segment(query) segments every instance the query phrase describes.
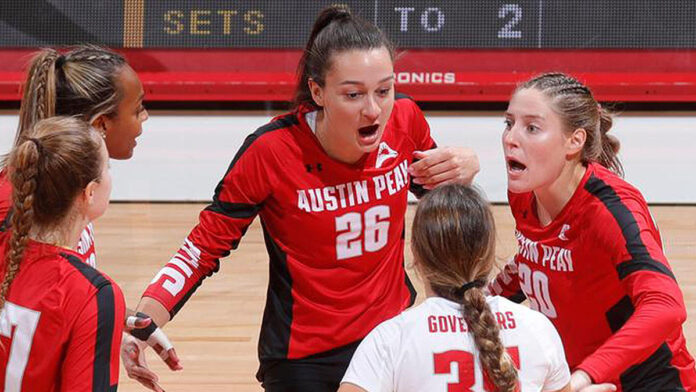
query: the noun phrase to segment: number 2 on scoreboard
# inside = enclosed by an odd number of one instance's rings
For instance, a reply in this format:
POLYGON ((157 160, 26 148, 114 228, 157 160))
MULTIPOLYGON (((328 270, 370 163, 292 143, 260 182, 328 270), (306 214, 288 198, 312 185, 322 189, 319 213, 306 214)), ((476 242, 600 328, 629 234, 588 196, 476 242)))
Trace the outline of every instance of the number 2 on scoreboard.
MULTIPOLYGON (((477 378, 483 377, 484 391, 496 391, 494 384, 489 379, 485 372, 478 377, 475 373, 474 355, 468 352, 459 350, 452 350, 444 352, 434 354, 434 370, 435 374, 451 374, 452 371, 451 366, 455 362, 458 366, 458 382, 448 384, 447 392, 474 392, 473 388, 477 383, 477 378)), ((516 367, 520 369, 519 351, 518 347, 506 347, 506 349, 516 367)))

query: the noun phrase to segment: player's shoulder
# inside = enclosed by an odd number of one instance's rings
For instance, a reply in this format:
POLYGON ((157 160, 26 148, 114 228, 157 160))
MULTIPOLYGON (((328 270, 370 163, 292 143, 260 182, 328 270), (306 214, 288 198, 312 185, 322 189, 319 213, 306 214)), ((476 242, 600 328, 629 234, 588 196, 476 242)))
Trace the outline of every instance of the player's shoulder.
POLYGON ((426 316, 432 312, 433 307, 431 298, 428 298, 422 303, 403 311, 397 315, 378 324, 369 334, 386 344, 401 339, 403 334, 413 330, 415 325, 426 316))
POLYGON ((267 123, 259 127, 250 134, 248 135, 243 144, 242 149, 243 150, 252 146, 253 145, 256 147, 263 146, 270 147, 278 140, 288 136, 292 129, 296 127, 300 124, 299 116, 302 115, 299 111, 294 111, 274 117, 267 123))
POLYGON ((613 203, 623 202, 630 203, 647 204, 641 192, 634 186, 615 173, 604 167, 596 163, 591 165, 591 172, 584 186, 584 190, 590 194, 602 204, 607 205, 613 203))
POLYGON ((513 325, 517 328, 525 331, 525 333, 542 334, 550 328, 554 328, 550 320, 543 314, 528 307, 511 301, 506 298, 499 296, 489 296, 487 300, 491 309, 495 313, 500 313, 508 326, 513 325))
POLYGON ((79 256, 72 253, 62 252, 55 257, 59 259, 60 270, 63 276, 61 284, 64 288, 64 292, 66 296, 75 296, 86 300, 93 296, 99 295, 101 291, 116 292, 120 292, 118 285, 106 274, 89 265, 79 256))
POLYGON ((627 224, 634 222, 642 223, 650 220, 647 202, 639 190, 616 174, 598 164, 592 164, 592 172, 583 186, 588 195, 583 204, 583 216, 592 217, 594 223, 593 225, 598 233, 607 234, 607 232, 619 232, 627 224))

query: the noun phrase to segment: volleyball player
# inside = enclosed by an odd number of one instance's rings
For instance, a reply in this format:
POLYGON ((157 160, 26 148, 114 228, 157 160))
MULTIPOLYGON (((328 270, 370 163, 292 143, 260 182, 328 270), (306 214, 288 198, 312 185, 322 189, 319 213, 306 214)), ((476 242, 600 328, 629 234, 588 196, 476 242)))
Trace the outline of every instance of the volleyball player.
MULTIPOLYGON (((237 153, 214 193, 213 203, 202 211, 198 222, 175 255, 154 278, 138 306, 161 326, 173 318, 206 277, 219 270, 219 260, 236 247, 255 216, 260 215, 270 262, 270 278, 259 341, 260 368, 256 376, 268 391, 335 391, 359 341, 378 323, 394 316, 413 303, 415 293, 404 271, 404 222, 409 188, 418 194, 425 189, 448 183, 469 183, 479 168, 476 156, 466 148, 436 148, 424 116, 415 103, 407 97, 394 96, 393 48, 381 30, 341 8, 333 7, 322 11, 315 23, 299 67, 298 108, 276 118, 249 136, 237 153)), ((130 370, 147 371, 145 365, 130 370)))
MULTIPOLYGON (((24 141, 26 132, 38 121, 55 115, 64 116, 76 116, 91 124, 104 138, 111 159, 127 159, 132 156, 137 137, 142 133, 142 122, 147 120, 148 114, 142 104, 144 93, 142 85, 137 75, 122 56, 105 48, 83 45, 63 54, 51 49, 43 49, 36 54, 31 62, 24 85, 20 109, 18 130, 15 139, 15 146, 24 141)), ((82 234, 78 250, 90 265, 95 266, 96 257, 93 226, 89 223, 82 234)), ((9 218, 11 187, 4 169, 0 173, 0 219, 6 228, 9 218)))
MULTIPOLYGON (((104 140, 111 159, 129 159, 133 154, 137 138, 142 132, 142 123, 148 119, 148 113, 143 106, 144 90, 138 76, 121 55, 107 49, 90 45, 81 45, 63 54, 51 49, 43 49, 34 56, 30 64, 23 90, 19 116, 19 124, 15 140, 15 147, 26 139, 26 133, 37 121, 56 115, 75 116, 91 124, 104 140)), ((135 334, 153 346, 172 369, 180 369, 176 354, 168 340, 156 326, 147 320, 147 315, 142 314, 138 317, 130 310, 126 330, 143 329, 135 334)), ((6 230, 11 220, 11 197, 12 187, 8 177, 6 161, 0 171, 0 231, 6 230)), ((96 267, 96 255, 93 225, 89 221, 81 235, 76 250, 90 266, 96 267)))
POLYGON ((596 101, 588 88, 572 77, 557 72, 536 77, 521 85, 512 96, 506 114, 502 141, 506 160, 510 206, 516 222, 516 233, 519 249, 515 259, 491 286, 493 292, 520 300, 528 297, 532 308, 542 312, 551 319, 560 334, 571 370, 573 391, 591 383, 611 383, 626 391, 696 391, 696 373, 693 359, 687 350, 682 328, 686 313, 683 296, 662 249, 661 238, 643 197, 638 190, 621 178, 622 168, 617 156, 619 141, 607 134, 612 124, 612 117, 596 101))
POLYGON ((500 297, 488 297, 482 292, 495 262, 496 231, 492 214, 486 202, 474 189, 460 185, 448 185, 434 190, 420 200, 412 226, 411 246, 416 270, 423 279, 428 297, 422 304, 378 325, 360 344, 343 379, 339 392, 470 391, 570 391, 570 374, 560 339, 552 324, 541 314, 500 297))
POLYGON ((82 231, 87 223, 101 216, 108 206, 111 184, 106 147, 99 134, 86 123, 75 118, 55 117, 36 123, 25 131, 23 140, 17 144, 8 156, 9 180, 12 186, 13 211, 10 228, 0 234, 0 269, 3 273, 0 294, 0 374, 5 392, 32 391, 99 391, 116 390, 119 376, 118 355, 122 332, 125 306, 122 291, 109 277, 86 264, 76 249, 82 231))

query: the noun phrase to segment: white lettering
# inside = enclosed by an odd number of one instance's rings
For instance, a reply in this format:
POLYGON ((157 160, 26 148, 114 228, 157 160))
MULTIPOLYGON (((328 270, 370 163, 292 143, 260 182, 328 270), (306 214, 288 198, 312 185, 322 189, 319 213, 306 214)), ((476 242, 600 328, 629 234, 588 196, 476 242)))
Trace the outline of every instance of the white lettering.
POLYGON ((308 199, 305 190, 297 190, 298 196, 298 208, 307 212, 311 212, 308 199))
POLYGON ((400 13, 400 31, 403 32, 407 32, 408 30, 408 14, 416 9, 412 7, 395 7, 394 9, 395 11, 400 13))
POLYGON ((381 193, 386 189, 386 185, 384 177, 380 175, 380 176, 373 177, 373 179, 375 186, 375 191, 376 199, 378 200, 382 198, 382 197, 381 193))
POLYGON ((326 210, 331 211, 333 211, 337 209, 337 201, 335 196, 334 195, 335 191, 335 187, 325 187, 323 190, 323 195, 326 202, 326 210))
POLYGON ((368 181, 364 180, 360 182, 356 181, 354 182, 356 195, 357 199, 357 204, 362 204, 368 202, 369 202, 369 196, 367 182, 368 181))
POLYGON ((428 7, 421 15, 421 23, 424 29, 429 32, 436 32, 441 30, 444 25, 445 21, 445 16, 443 12, 439 8, 433 7, 428 7), (429 21, 431 13, 436 13, 437 24, 434 26, 430 25, 429 21))

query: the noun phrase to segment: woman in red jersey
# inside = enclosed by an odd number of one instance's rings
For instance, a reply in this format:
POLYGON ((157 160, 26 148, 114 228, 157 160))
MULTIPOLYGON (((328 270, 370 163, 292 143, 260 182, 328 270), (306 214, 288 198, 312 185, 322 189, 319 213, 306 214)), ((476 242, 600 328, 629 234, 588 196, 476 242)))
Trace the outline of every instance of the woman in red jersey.
POLYGON ((99 134, 86 123, 74 118, 57 117, 40 121, 25 131, 24 139, 10 153, 7 159, 12 190, 13 210, 10 229, 0 234, 0 245, 2 280, 0 288, 0 374, 6 392, 31 391, 97 391, 116 390, 119 372, 118 357, 124 314, 124 299, 120 289, 110 278, 86 264, 76 250, 81 233, 87 223, 101 216, 108 206, 111 184, 106 147, 99 134))
POLYGON ((573 371, 571 383, 575 392, 592 383, 610 383, 625 391, 696 391, 696 373, 693 359, 687 351, 682 328, 686 313, 682 294, 663 251, 660 235, 640 192, 621 178, 622 168, 617 156, 619 141, 607 134, 612 124, 611 116, 596 101, 588 88, 570 76, 553 73, 536 77, 519 86, 509 102, 502 140, 507 167, 509 201, 516 223, 518 254, 491 286, 492 292, 521 300, 527 298, 532 308, 541 311, 554 323, 564 343, 568 363, 573 371))
MULTIPOLYGON (((122 56, 107 49, 93 46, 80 46, 64 54, 51 49, 43 49, 35 55, 31 62, 24 85, 19 117, 19 125, 15 140, 15 146, 22 142, 27 131, 38 121, 55 115, 64 116, 76 116, 89 123, 100 132, 105 141, 110 158, 117 159, 127 159, 131 157, 136 143, 135 139, 142 133, 142 122, 147 120, 148 114, 142 104, 144 94, 142 85, 137 75, 122 56)), ((10 217, 9 213, 11 187, 4 169, 0 173, 0 220, 6 227, 10 217)), ((93 267, 96 263, 93 226, 89 222, 81 236, 78 252, 85 255, 85 260, 93 267)))
MULTIPOLYGON (((270 263, 269 285, 259 341, 260 368, 257 377, 267 391, 335 391, 358 343, 373 327, 411 305, 415 294, 404 270, 404 232, 408 190, 419 192, 445 183, 469 183, 479 168, 476 156, 466 148, 436 148, 424 116, 413 100, 394 94, 393 49, 381 30, 341 8, 331 7, 322 12, 317 19, 299 67, 296 110, 277 117, 249 136, 237 153, 214 194, 213 203, 200 213, 199 221, 169 263, 155 276, 138 306, 159 324, 169 322, 203 281, 219 269, 219 260, 235 249, 254 217, 260 216, 270 263)), ((130 369, 132 373, 148 371, 144 366, 130 369)), ((142 379, 150 375, 138 373, 142 379)))
MULTIPOLYGON (((38 52, 31 61, 24 86, 19 116, 19 125, 15 140, 15 147, 23 142, 29 129, 38 121, 56 115, 77 117, 91 124, 103 138, 110 158, 117 159, 129 159, 133 154, 137 138, 142 132, 142 123, 148 119, 148 114, 143 105, 144 91, 138 76, 122 56, 108 49, 90 45, 81 45, 63 54, 51 49, 44 49, 38 52)), ((144 314, 139 319, 134 317, 127 326, 128 331, 135 326, 148 328, 136 332, 137 336, 154 346, 172 369, 179 369, 178 359, 170 343, 154 323, 148 323, 144 314)), ((12 188, 4 163, 0 173, 0 231, 4 231, 10 225, 12 204, 11 197, 12 188)), ((81 234, 76 250, 90 266, 96 267, 96 252, 93 226, 89 221, 81 234)))

